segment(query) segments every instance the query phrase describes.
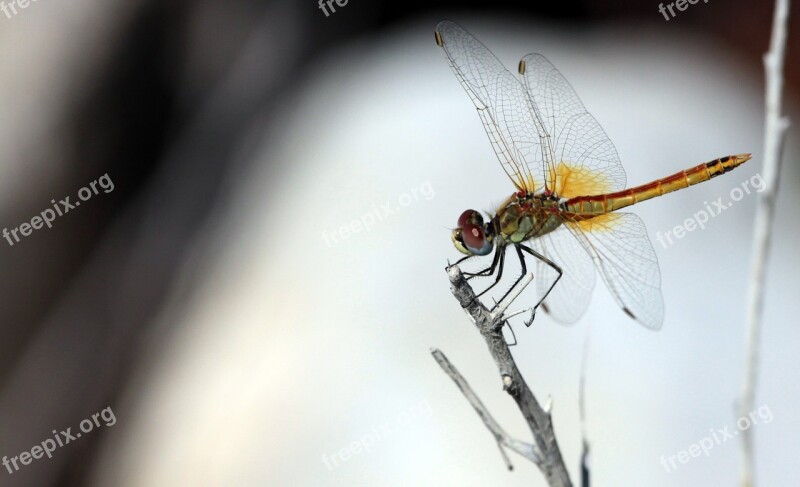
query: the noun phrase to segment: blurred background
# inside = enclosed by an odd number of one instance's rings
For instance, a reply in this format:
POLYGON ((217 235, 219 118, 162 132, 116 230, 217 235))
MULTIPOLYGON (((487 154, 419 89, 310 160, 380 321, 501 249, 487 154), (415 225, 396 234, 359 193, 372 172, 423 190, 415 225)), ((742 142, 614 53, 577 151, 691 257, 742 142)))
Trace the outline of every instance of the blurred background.
MULTIPOLYGON (((582 344, 591 323, 586 398, 594 486, 737 485, 742 456, 735 438, 672 470, 660 462, 725 427, 736 429, 736 404, 744 369, 744 309, 756 195, 748 195, 699 230, 663 247, 655 239, 761 171, 763 140, 763 54, 768 46, 773 4, 740 1, 697 3, 667 21, 655 2, 586 0, 577 2, 349 2, 326 14, 316 2, 254 1, 47 0, 0 12, 0 227, 15 228, 106 174, 114 190, 101 192, 17 242, 0 239, 0 455, 14 457, 109 408, 117 421, 96 423, 92 431, 12 473, 0 467, 0 485, 41 486, 277 486, 546 485, 535 466, 512 456, 516 469, 508 473, 491 436, 460 393, 430 357, 430 347, 442 348, 506 430, 527 442, 526 425, 501 386, 484 342, 451 296, 443 266, 458 257, 448 233, 463 209, 491 210, 513 190, 499 167, 473 107, 434 42, 433 28, 440 19, 454 19, 480 39, 512 70, 527 52, 541 52, 561 70, 614 143, 633 186, 730 153, 753 152, 753 160, 733 173, 632 209, 646 222, 660 262, 666 314, 663 330, 651 333, 627 318, 598 280, 590 309, 576 325, 565 328, 543 314, 529 330, 518 324, 515 357, 538 399, 553 398, 556 433, 575 482, 580 452, 578 385, 582 344), (340 228, 378 214, 371 227, 343 234, 340 228)), ((800 434, 800 388, 791 373, 799 368, 798 300, 798 123, 789 131, 767 282, 758 404, 772 419, 754 424, 760 485, 792 485, 795 440, 800 434)), ((800 5, 793 5, 786 55, 785 111, 798 121, 800 5)))

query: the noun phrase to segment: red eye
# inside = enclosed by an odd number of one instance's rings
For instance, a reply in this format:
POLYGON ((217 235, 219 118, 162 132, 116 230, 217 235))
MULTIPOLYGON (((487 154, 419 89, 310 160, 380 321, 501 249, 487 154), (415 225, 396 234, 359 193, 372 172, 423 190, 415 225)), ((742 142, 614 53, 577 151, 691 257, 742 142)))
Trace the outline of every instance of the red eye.
POLYGON ((467 224, 471 224, 479 226, 483 226, 483 219, 479 212, 471 209, 463 212, 460 216, 457 223, 458 228, 464 228, 467 224))
POLYGON ((466 210, 459 216, 457 224, 458 228, 463 228, 467 223, 474 212, 474 210, 466 210))
POLYGON ((485 236, 482 228, 467 222, 462 230, 462 238, 467 247, 476 249, 480 249, 484 246, 485 236))

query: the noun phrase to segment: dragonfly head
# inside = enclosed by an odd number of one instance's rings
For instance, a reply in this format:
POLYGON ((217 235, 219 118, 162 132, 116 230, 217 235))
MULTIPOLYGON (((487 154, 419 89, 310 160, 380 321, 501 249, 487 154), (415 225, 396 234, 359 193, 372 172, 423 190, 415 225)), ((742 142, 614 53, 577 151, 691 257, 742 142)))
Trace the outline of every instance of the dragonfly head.
POLYGON ((458 227, 452 231, 451 238, 457 250, 466 255, 487 255, 493 250, 493 238, 491 226, 484 223, 483 218, 477 210, 465 210, 458 219, 458 227))

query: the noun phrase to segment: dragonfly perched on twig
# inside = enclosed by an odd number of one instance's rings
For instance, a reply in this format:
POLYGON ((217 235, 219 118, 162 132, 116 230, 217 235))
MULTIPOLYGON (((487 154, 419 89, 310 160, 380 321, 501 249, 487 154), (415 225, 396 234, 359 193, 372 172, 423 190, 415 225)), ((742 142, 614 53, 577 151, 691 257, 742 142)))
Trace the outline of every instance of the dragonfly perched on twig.
POLYGON ((525 254, 536 257, 538 302, 532 309, 531 323, 540 305, 559 322, 575 322, 587 309, 595 279, 595 268, 624 312, 647 328, 659 330, 663 321, 663 300, 660 289, 660 274, 657 258, 643 222, 636 214, 616 211, 634 204, 703 182, 733 169, 750 159, 750 153, 726 156, 642 185, 626 189, 626 176, 615 147, 597 121, 587 110, 564 76, 541 54, 527 54, 519 63, 519 77, 509 72, 483 44, 455 23, 445 20, 436 26, 435 39, 444 52, 456 76, 473 101, 501 165, 516 189, 485 222, 479 211, 469 210, 462 213, 451 235, 455 247, 466 256, 455 264, 473 256, 494 255, 491 265, 477 273, 464 273, 469 277, 496 275, 495 280, 481 295, 500 282, 507 248, 514 247, 523 271, 509 293, 527 272, 525 254))

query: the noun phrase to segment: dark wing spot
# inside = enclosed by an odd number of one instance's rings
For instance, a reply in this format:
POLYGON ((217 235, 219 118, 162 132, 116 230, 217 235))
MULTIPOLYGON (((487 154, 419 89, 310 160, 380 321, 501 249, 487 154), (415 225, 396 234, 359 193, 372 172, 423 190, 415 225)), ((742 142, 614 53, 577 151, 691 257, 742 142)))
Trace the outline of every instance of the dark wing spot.
POLYGON ((550 314, 550 313, 549 309, 545 303, 542 303, 541 306, 546 313, 550 314))
POLYGON ((636 318, 636 317, 627 307, 623 307, 623 311, 631 318, 635 320, 636 318))

